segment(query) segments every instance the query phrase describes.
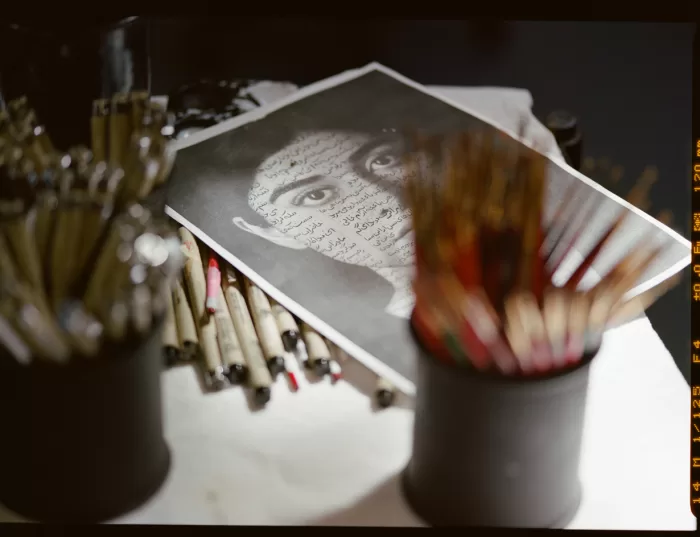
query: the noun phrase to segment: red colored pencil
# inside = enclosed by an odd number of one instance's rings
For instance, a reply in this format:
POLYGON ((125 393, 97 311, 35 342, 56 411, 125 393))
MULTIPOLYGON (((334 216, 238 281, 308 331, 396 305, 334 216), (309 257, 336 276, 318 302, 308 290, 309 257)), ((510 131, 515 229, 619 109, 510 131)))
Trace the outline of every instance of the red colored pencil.
POLYGON ((208 264, 206 284, 206 302, 205 306, 207 311, 212 314, 216 312, 219 308, 218 299, 221 288, 221 274, 218 262, 214 253, 211 251, 208 264))

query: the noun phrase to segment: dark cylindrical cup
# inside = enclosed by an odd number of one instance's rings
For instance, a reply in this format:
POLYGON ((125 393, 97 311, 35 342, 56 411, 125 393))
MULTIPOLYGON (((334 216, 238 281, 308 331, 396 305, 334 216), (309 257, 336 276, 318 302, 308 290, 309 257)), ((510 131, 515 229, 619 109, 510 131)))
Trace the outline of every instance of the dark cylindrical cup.
POLYGON ((403 475, 404 495, 415 513, 430 525, 525 527, 559 528, 568 524, 576 512, 581 501, 581 487, 578 474, 584 414, 591 357, 587 357, 576 367, 552 376, 530 379, 501 377, 448 366, 431 357, 422 345, 414 330, 413 334, 419 348, 412 457, 403 475))
POLYGON ((169 470, 170 454, 163 435, 161 388, 161 328, 137 344, 126 346, 113 356, 106 356, 65 366, 13 366, 3 359, 0 371, 0 423, 4 424, 0 446, 0 503, 21 515, 34 520, 57 522, 99 522, 121 515, 140 505, 159 489, 169 470))

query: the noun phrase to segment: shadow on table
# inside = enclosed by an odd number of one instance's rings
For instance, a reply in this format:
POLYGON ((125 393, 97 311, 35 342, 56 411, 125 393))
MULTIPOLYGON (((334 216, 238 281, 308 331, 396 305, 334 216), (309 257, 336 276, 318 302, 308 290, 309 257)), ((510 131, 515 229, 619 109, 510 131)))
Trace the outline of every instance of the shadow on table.
POLYGON ((404 498, 401 488, 401 475, 397 474, 370 491, 353 505, 323 517, 308 524, 314 526, 423 526, 422 522, 411 512, 404 498))

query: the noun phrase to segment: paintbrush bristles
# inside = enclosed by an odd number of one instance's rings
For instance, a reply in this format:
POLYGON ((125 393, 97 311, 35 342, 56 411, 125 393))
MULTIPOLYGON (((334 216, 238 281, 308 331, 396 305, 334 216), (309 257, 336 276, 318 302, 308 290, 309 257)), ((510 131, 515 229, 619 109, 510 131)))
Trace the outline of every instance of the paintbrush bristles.
MULTIPOLYGON (((545 231, 543 222, 548 162, 543 155, 502 134, 484 130, 445 137, 413 135, 412 153, 405 159, 406 175, 405 199, 412 213, 416 243, 415 304, 413 322, 417 335, 441 361, 504 375, 544 374, 576 364, 599 348, 605 328, 647 306, 669 287, 663 286, 626 302, 624 297, 667 246, 643 240, 620 258, 598 284, 588 290, 578 290, 578 284, 625 221, 629 211, 623 210, 611 223, 563 288, 554 287, 551 278, 599 212, 598 194, 594 192, 581 199, 577 182, 568 187, 545 231)), ((626 199, 633 204, 644 204, 657 175, 653 167, 646 170, 626 199)), ((623 170, 604 159, 596 163, 588 158, 583 165, 603 175, 614 185, 620 182, 623 170)), ((662 212, 658 219, 663 223, 671 222, 671 214, 662 212)))

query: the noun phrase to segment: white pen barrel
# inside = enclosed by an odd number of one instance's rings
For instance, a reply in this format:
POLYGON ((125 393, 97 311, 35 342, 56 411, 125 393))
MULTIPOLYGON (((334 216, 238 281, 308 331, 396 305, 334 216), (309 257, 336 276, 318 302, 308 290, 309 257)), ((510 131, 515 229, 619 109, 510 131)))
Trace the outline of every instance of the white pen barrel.
POLYGON ((307 350, 309 363, 310 367, 314 369, 317 374, 321 376, 329 373, 330 363, 330 350, 321 336, 307 325, 303 323, 301 331, 307 350))
POLYGON ((282 306, 278 304, 274 304, 272 308, 280 333, 283 333, 289 331, 298 331, 297 325, 292 315, 282 306))
POLYGON ((269 388, 272 382, 271 376, 266 364, 257 334, 245 300, 241 292, 237 287, 230 285, 225 289, 225 297, 248 368, 248 374, 249 382, 253 388, 269 388))
POLYGON ((315 331, 307 326, 305 326, 303 330, 304 339, 306 344, 310 360, 326 359, 330 359, 330 352, 323 338, 315 331))
POLYGON ((232 318, 224 300, 223 293, 220 292, 217 298, 218 305, 217 312, 214 316, 216 321, 218 338, 223 361, 226 366, 237 364, 241 365, 245 363, 242 351, 233 323, 232 318))
POLYGON ((273 375, 280 372, 284 367, 284 349, 275 319, 272 313, 268 299, 260 289, 252 283, 248 282, 248 297, 252 312, 253 319, 263 352, 273 375))
POLYGON ((217 340, 217 333, 214 319, 205 310, 206 292, 206 282, 202 266, 200 253, 192 235, 185 228, 180 228, 179 235, 185 247, 187 256, 184 271, 191 301, 191 306, 199 338, 200 346, 206 369, 209 376, 208 381, 212 387, 221 387, 223 380, 223 366, 217 340))
POLYGON ((199 341, 195 324, 191 309, 188 302, 182 282, 178 277, 173 286, 172 296, 180 348, 185 353, 185 357, 189 359, 194 358, 197 352, 199 341))
POLYGON ((166 304, 165 316, 162 337, 162 343, 168 362, 174 363, 179 357, 182 351, 177 326, 176 316, 173 296, 173 292, 167 292, 165 298, 166 304))
POLYGON ((293 317, 284 307, 279 304, 273 303, 271 306, 284 347, 288 351, 295 350, 299 335, 299 328, 293 317))

